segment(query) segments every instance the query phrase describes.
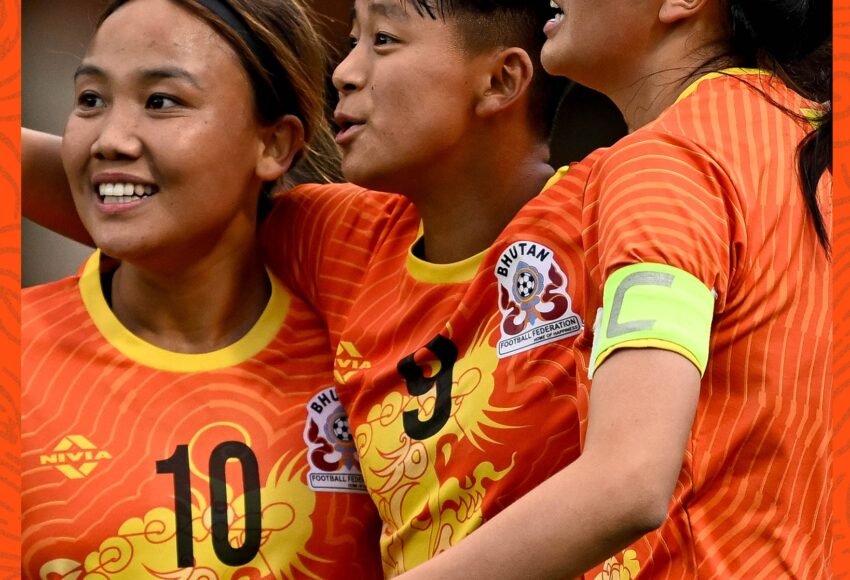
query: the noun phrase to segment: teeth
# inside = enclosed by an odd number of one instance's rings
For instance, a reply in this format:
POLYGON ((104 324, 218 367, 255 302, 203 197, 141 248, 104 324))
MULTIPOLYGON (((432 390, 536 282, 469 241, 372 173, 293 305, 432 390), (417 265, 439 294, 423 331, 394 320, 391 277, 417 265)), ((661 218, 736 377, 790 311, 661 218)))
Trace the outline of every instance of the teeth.
POLYGON ((557 11, 557 13, 555 19, 558 20, 562 19, 564 15, 562 8, 554 1, 556 0, 550 0, 550 7, 553 9, 557 11))
POLYGON ((127 197, 130 202, 134 198, 149 196, 154 193, 154 187, 150 185, 135 184, 129 183, 102 183, 97 186, 99 196, 106 198, 120 198, 127 197))

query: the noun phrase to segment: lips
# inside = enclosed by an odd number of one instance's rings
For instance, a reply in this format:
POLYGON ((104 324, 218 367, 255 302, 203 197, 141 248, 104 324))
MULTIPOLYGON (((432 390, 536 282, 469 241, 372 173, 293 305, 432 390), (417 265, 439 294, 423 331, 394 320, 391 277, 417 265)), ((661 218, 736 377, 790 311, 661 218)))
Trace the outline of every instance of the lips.
POLYGON ((350 142, 365 125, 365 120, 339 112, 334 114, 334 121, 339 130, 336 136, 336 143, 342 146, 350 142))
POLYGON ((550 0, 550 6, 553 10, 555 12, 554 17, 547 22, 544 27, 544 32, 547 36, 551 36, 552 31, 553 31, 557 28, 564 18, 564 13, 560 5, 553 0, 550 0))

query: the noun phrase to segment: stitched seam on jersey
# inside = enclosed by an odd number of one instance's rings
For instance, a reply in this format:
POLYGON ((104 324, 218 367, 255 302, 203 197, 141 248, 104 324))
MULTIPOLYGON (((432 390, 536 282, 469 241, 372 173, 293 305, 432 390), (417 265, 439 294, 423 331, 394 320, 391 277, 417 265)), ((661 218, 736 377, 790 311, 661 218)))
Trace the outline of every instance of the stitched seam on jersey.
POLYGON ((88 259, 80 276, 79 289, 85 307, 95 326, 110 345, 134 362, 159 370, 178 373, 187 373, 217 370, 237 365, 251 358, 268 345, 277 334, 289 310, 290 295, 270 272, 271 296, 259 319, 244 336, 231 345, 208 353, 196 354, 177 353, 163 349, 147 342, 132 333, 117 318, 107 304, 102 292, 100 281, 100 265, 101 253, 98 249, 88 259))

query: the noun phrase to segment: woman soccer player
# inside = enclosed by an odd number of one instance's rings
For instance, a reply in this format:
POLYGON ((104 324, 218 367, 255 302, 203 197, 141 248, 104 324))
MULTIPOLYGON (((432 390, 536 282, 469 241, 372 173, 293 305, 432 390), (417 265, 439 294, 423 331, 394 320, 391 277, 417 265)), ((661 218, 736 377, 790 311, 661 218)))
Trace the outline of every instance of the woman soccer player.
POLYGON ((346 419, 333 388, 328 334, 310 309, 267 273, 257 247, 258 209, 265 194, 292 166, 315 177, 324 163, 320 152, 329 135, 323 115, 324 52, 306 11, 296 0, 118 0, 107 8, 75 77, 75 106, 64 131, 62 158, 80 217, 99 248, 78 276, 24 291, 22 312, 23 368, 23 576, 29 578, 82 577, 115 578, 235 577, 379 578, 376 512, 364 490, 346 419))
POLYGON ((831 327, 829 247, 831 124, 831 3, 797 0, 556 0, 563 13, 548 24, 542 62, 550 73, 567 76, 607 94, 621 109, 632 133, 596 158, 584 186, 584 240, 591 296, 601 308, 593 334, 585 333, 576 343, 593 378, 582 457, 450 551, 416 571, 431 577, 538 578, 577 575, 600 563, 589 578, 829 578, 831 553, 830 446, 831 327))

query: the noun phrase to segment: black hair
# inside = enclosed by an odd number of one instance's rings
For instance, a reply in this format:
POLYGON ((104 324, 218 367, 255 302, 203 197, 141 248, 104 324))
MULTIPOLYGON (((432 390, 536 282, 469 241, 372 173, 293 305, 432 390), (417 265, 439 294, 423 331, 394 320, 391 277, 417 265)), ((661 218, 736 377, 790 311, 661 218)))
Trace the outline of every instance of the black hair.
POLYGON ((782 107, 785 112, 815 126, 800 143, 797 150, 797 164, 805 203, 820 243, 829 254, 831 247, 827 229, 817 196, 817 186, 823 173, 832 169, 832 0, 728 0, 728 9, 732 59, 740 66, 761 68, 772 72, 805 98, 822 105, 815 118, 805 118, 800 114, 782 107))
POLYGON ((530 90, 529 119, 534 129, 546 140, 550 138, 556 115, 569 81, 563 78, 550 76, 543 70, 539 55, 546 40, 543 29, 546 22, 556 14, 548 0, 407 0, 420 15, 433 18, 450 19, 459 26, 465 49, 477 53, 497 47, 519 47, 527 52, 534 65, 534 74, 530 90))

